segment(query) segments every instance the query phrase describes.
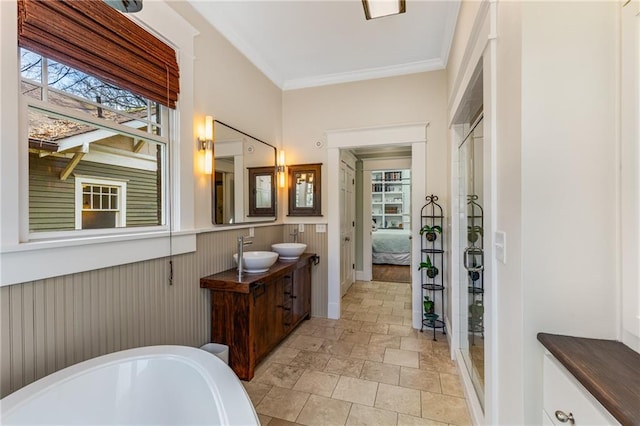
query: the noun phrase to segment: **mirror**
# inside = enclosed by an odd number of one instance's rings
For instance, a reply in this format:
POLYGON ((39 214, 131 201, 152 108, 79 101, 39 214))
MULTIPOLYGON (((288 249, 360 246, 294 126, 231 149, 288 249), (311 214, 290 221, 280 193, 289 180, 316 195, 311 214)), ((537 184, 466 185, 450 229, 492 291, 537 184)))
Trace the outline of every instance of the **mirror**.
POLYGON ((321 193, 320 189, 321 177, 321 164, 294 165, 288 166, 289 196, 289 216, 321 216, 321 193))
POLYGON ((250 167, 249 172, 249 217, 266 217, 275 216, 275 186, 275 174, 274 167, 250 167))
POLYGON ((272 221, 276 221, 276 188, 275 184, 276 158, 276 148, 265 142, 220 121, 214 119, 214 172, 212 176, 212 222, 217 225, 225 225, 272 221))

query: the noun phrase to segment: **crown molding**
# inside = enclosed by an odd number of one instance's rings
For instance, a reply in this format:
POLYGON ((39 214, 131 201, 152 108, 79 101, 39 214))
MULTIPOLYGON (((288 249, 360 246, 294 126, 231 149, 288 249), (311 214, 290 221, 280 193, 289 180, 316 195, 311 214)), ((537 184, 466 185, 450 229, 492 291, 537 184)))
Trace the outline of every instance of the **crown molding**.
POLYGON ((285 80, 282 88, 284 91, 328 85, 359 81, 380 78, 424 72, 430 71, 441 70, 445 68, 442 59, 438 58, 424 61, 420 61, 384 67, 375 68, 331 74, 327 74, 297 79, 285 80))

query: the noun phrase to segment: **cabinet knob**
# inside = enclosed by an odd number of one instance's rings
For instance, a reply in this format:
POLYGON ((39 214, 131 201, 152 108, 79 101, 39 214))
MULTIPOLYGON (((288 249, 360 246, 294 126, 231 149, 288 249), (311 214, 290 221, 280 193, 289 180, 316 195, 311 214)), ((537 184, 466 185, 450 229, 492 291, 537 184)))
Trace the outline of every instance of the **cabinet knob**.
POLYGON ((575 424, 575 421, 572 413, 571 412, 567 415, 566 413, 560 410, 555 410, 555 415, 556 419, 562 423, 567 423, 567 422, 572 425, 575 424))

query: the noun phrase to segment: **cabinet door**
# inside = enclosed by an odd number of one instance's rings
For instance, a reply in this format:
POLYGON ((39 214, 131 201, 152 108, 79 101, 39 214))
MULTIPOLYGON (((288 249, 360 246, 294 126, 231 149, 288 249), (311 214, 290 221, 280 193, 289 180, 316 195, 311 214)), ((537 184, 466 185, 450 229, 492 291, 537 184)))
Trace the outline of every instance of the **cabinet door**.
POLYGON ((292 296, 293 300, 292 306, 293 310, 292 319, 295 325, 310 313, 311 305, 311 268, 310 264, 306 264, 306 265, 294 271, 293 282, 293 292, 292 296))
POLYGON ((295 299, 293 288, 293 273, 288 273, 282 278, 283 282, 283 287, 281 303, 280 307, 282 310, 283 330, 283 334, 288 334, 295 323, 294 312, 294 308, 293 306, 295 299))
POLYGON ((551 354, 545 354, 543 372, 543 408, 548 414, 554 424, 560 426, 568 423, 557 418, 555 414, 558 410, 565 414, 571 414, 575 420, 575 424, 582 425, 619 425, 615 419, 551 354))
POLYGON ((256 360, 259 360, 268 352, 284 337, 285 331, 283 324, 283 277, 279 277, 260 284, 253 290, 254 296, 254 318, 253 316, 255 334, 254 339, 254 346, 256 354, 256 360))
POLYGON ((272 283, 261 283, 252 290, 254 303, 254 318, 253 316, 255 334, 253 338, 254 349, 257 359, 261 358, 269 350, 271 339, 273 325, 270 319, 270 313, 274 310, 274 306, 270 303, 269 298, 268 288, 273 287, 272 283))
POLYGON ((285 278, 281 276, 275 280, 271 288, 270 299, 272 314, 270 321, 272 322, 271 335, 271 339, 272 347, 276 345, 285 335, 288 331, 285 325, 285 319, 291 312, 291 306, 284 303, 284 298, 285 278))

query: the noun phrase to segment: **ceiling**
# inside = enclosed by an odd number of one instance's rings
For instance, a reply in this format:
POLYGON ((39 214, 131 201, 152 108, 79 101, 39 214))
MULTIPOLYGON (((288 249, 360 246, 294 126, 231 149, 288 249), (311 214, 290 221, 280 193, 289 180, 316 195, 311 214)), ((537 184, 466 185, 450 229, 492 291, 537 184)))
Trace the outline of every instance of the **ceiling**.
POLYGON ((430 1, 422 0, 406 0, 406 13, 366 21, 361 0, 267 0, 247 1, 189 0, 190 4, 271 80, 282 89, 286 90, 442 69, 446 67, 459 7, 459 0, 430 1))

